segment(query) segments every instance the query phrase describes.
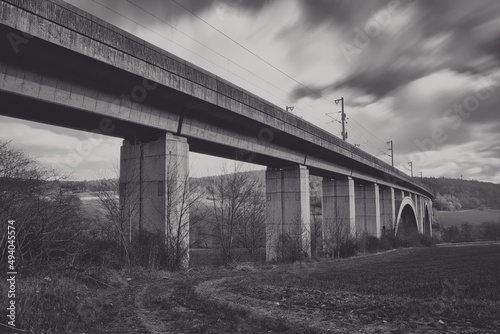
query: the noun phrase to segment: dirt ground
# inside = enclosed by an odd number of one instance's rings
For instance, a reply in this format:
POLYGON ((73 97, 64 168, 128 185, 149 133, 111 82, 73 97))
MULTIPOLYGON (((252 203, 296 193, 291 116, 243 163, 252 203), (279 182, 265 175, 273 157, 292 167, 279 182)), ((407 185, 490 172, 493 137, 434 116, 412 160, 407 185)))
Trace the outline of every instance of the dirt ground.
POLYGON ((230 269, 196 268, 180 273, 156 273, 152 276, 143 275, 132 279, 128 287, 118 289, 113 293, 107 290, 109 302, 129 308, 125 317, 118 313, 110 314, 106 322, 93 325, 89 333, 500 333, 500 245, 452 248, 424 248, 406 249, 342 260, 301 263, 276 266, 271 265, 256 267, 245 263, 230 269))

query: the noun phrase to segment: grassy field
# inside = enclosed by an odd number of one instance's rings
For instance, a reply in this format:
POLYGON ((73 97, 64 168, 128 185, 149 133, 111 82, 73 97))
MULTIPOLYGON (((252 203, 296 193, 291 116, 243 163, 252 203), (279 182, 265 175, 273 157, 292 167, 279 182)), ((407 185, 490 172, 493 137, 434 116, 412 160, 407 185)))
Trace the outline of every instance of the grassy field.
MULTIPOLYGON (((342 260, 298 263, 287 265, 263 265, 239 264, 230 269, 222 268, 196 267, 178 273, 137 271, 120 275, 112 271, 51 273, 49 269, 40 279, 20 277, 17 286, 19 309, 19 328, 45 334, 64 333, 304 333, 500 333, 500 245, 445 248, 419 248, 403 249, 342 260)), ((0 292, 6 297, 6 285, 2 282, 0 292)))
POLYGON ((500 210, 496 209, 489 209, 479 210, 475 209, 473 210, 451 211, 436 211, 436 221, 444 226, 451 226, 456 225, 469 224, 475 226, 480 225, 485 222, 495 222, 500 223, 500 210))

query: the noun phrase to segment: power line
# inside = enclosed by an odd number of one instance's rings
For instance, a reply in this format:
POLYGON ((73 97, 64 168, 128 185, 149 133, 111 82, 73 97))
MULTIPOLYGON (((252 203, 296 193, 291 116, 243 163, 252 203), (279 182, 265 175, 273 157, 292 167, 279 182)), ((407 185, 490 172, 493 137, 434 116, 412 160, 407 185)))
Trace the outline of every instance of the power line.
MULTIPOLYGON (((202 46, 241 69, 265 83, 275 88, 283 93, 296 99, 297 97, 274 84, 259 76, 252 71, 238 64, 221 53, 172 25, 166 21, 130 0, 125 0, 132 5, 138 8, 147 14, 170 27, 190 39, 202 46)), ((241 79, 255 87, 261 89, 261 90, 270 94, 286 104, 289 102, 284 100, 275 94, 269 92, 269 90, 255 84, 231 71, 190 50, 158 33, 145 26, 106 6, 105 5, 94 0, 95 2, 138 25, 173 43, 207 61, 229 73, 241 79)), ((307 111, 301 108, 296 109, 310 116, 321 122, 324 122, 314 114, 307 111)), ((305 103, 312 108, 315 108, 309 103, 305 103)), ((297 82, 299 81, 293 80, 297 82)))
MULTIPOLYGON (((125 0, 134 6, 163 23, 164 23, 180 33, 185 36, 206 48, 231 63, 248 73, 254 76, 271 85, 284 93, 289 95, 293 97, 290 93, 283 90, 279 87, 273 84, 246 68, 233 61, 227 57, 211 47, 203 43, 190 35, 185 33, 179 29, 142 7, 130 0, 125 0)), ((263 87, 258 87, 261 88, 263 87)))
POLYGON ((187 8, 181 4, 176 0, 171 0, 175 3, 200 20, 224 36, 228 39, 256 57, 279 72, 295 82, 307 90, 313 93, 323 99, 333 104, 333 102, 328 99, 319 93, 308 87, 292 77, 263 58, 246 47, 223 32, 198 15, 187 8))

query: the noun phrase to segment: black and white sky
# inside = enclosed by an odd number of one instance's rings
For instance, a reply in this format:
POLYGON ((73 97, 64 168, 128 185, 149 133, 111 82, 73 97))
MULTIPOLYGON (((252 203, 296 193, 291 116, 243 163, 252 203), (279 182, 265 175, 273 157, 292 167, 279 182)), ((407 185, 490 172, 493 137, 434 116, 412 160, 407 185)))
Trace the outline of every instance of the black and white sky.
MULTIPOLYGON (((408 173, 408 161, 413 162, 414 175, 473 179, 500 183, 500 0, 204 0, 68 0, 68 2, 220 76, 280 106, 295 106, 293 113, 340 137, 339 108, 332 101, 344 96, 347 117, 348 141, 388 162, 388 141, 393 140, 395 152, 395 166, 408 173)), ((92 179, 97 177, 96 171, 105 170, 118 161, 120 140, 111 138, 93 140, 92 154, 81 155, 77 163, 68 164, 68 158, 91 139, 88 134, 4 117, 0 117, 0 135, 45 163, 73 172, 76 179, 92 179)), ((192 153, 191 160, 195 176, 217 171, 218 161, 192 153)))

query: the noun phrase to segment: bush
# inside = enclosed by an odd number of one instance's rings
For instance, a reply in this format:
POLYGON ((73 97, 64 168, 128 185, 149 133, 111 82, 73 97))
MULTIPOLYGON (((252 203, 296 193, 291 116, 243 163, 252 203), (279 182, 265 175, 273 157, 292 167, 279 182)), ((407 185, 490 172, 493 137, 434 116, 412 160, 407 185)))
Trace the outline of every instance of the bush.
POLYGON ((371 236, 367 236, 364 240, 365 244, 365 248, 367 252, 372 253, 376 253, 381 248, 380 245, 380 239, 379 239, 375 236, 369 235, 371 236))
POLYGON ((380 238, 379 243, 379 249, 382 250, 389 250, 394 248, 394 236, 389 234, 385 234, 380 238))
POLYGON ((486 222, 481 225, 482 229, 483 235, 482 235, 485 240, 496 240, 494 241, 500 240, 500 223, 490 222, 486 222))
POLYGON ((292 263, 297 261, 301 261, 307 257, 307 254, 303 251, 301 242, 297 241, 299 239, 288 234, 284 233, 284 234, 280 235, 279 239, 278 256, 279 262, 286 263, 292 263))
POLYGON ((460 237, 461 232, 458 226, 451 226, 449 227, 444 227, 442 231, 442 240, 445 242, 458 242, 460 237))
POLYGON ((343 258, 351 257, 356 255, 358 251, 358 243, 356 239, 350 237, 340 244, 338 252, 340 257, 343 258))
POLYGON ((165 247, 165 239, 162 234, 156 234, 145 231, 142 231, 142 234, 138 237, 132 239, 132 249, 134 249, 134 263, 147 269, 151 270, 167 268, 172 264, 168 260, 165 247))
POLYGON ((433 247, 436 245, 436 241, 435 238, 428 236, 424 235, 420 235, 420 243, 422 246, 429 247, 433 247))

